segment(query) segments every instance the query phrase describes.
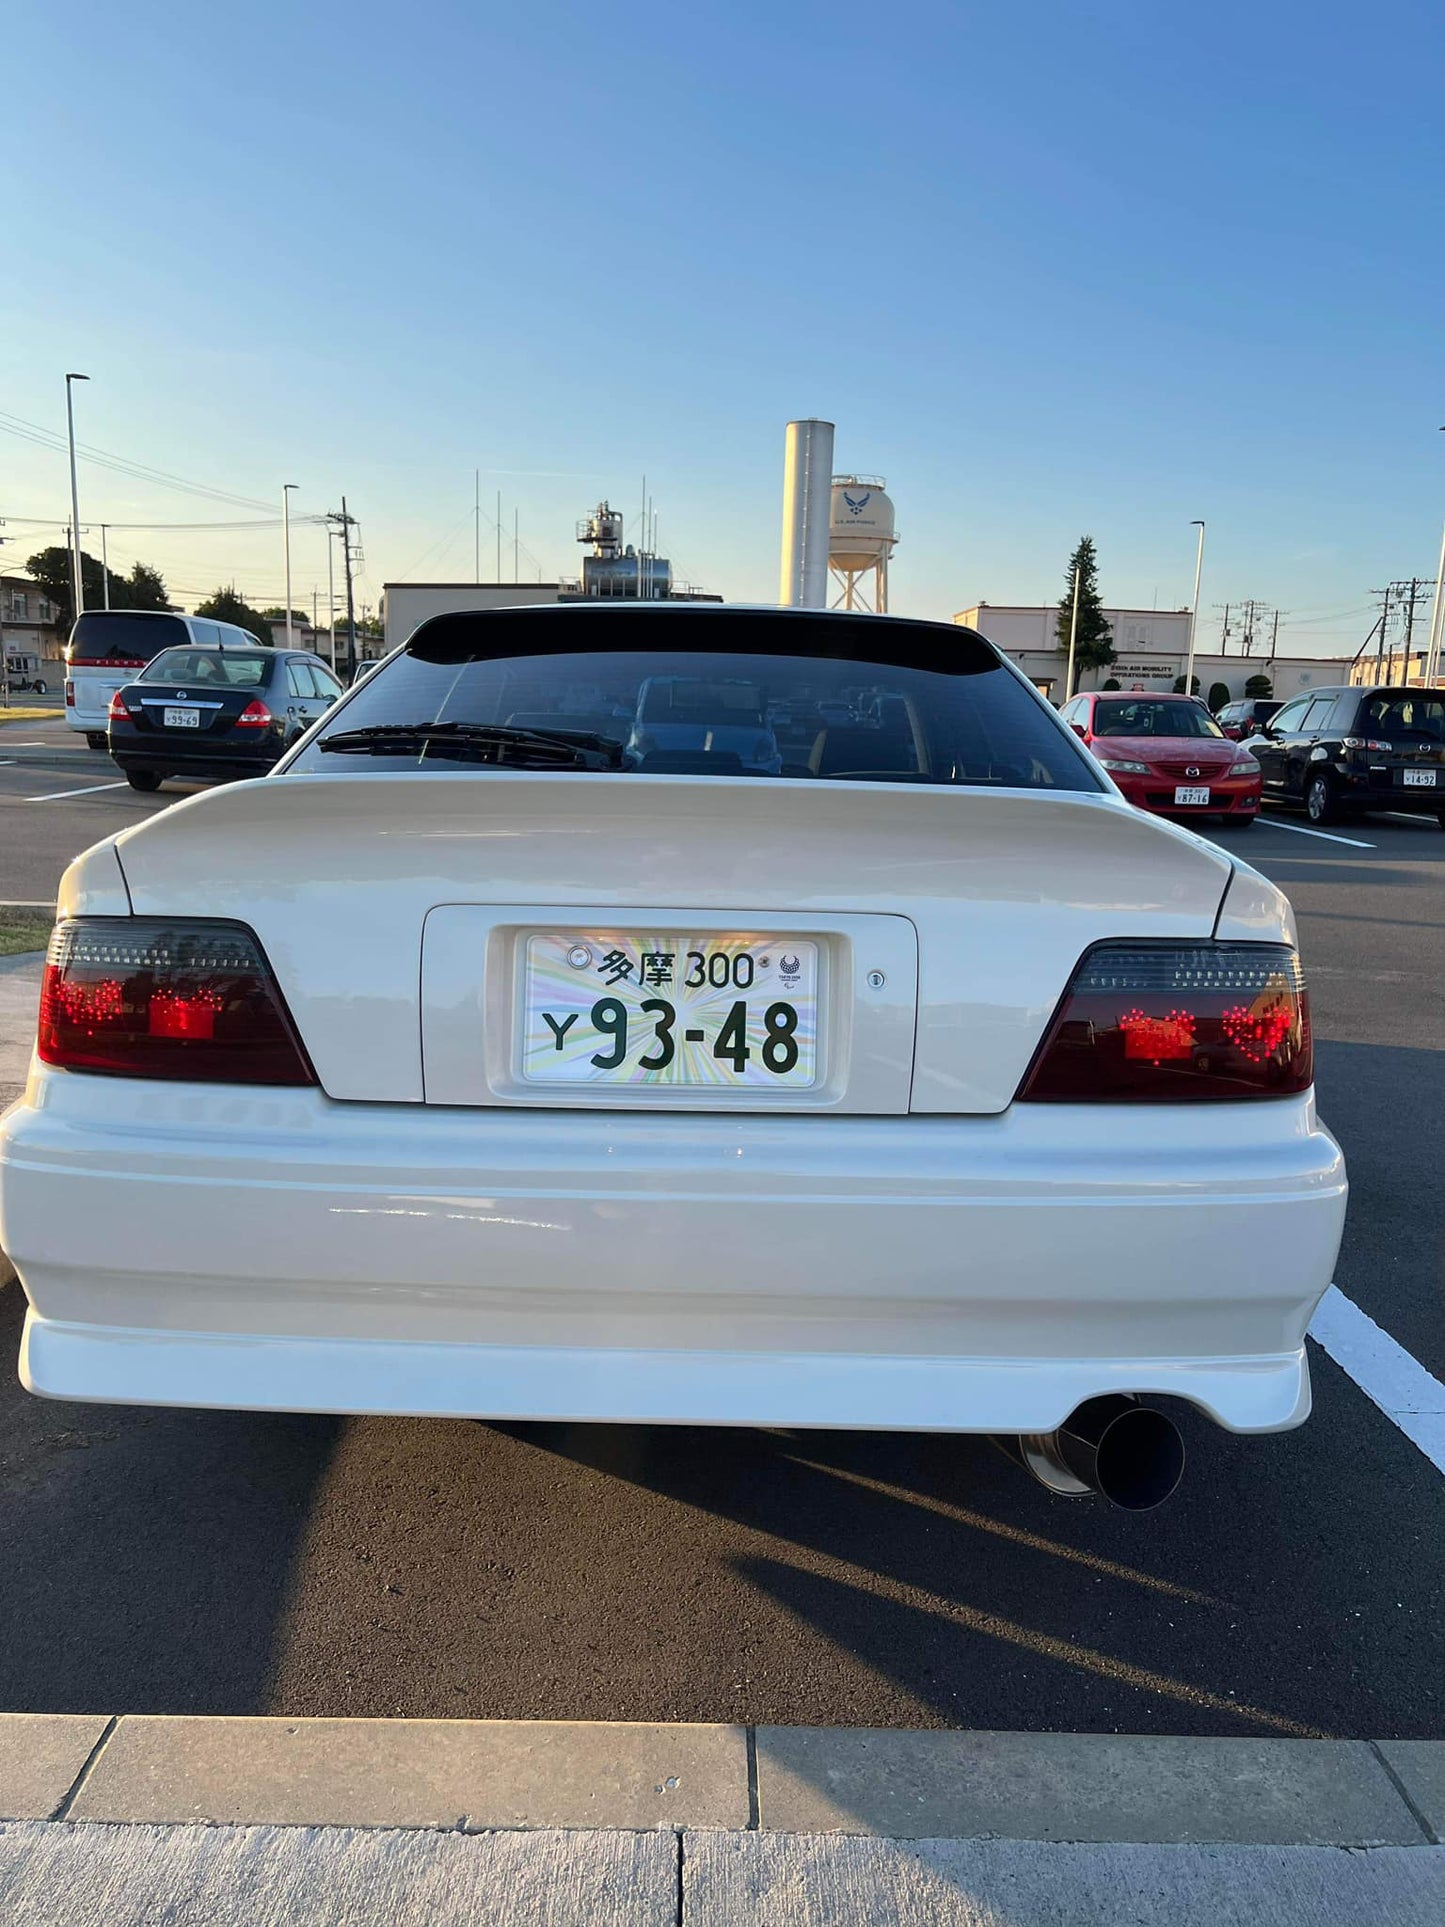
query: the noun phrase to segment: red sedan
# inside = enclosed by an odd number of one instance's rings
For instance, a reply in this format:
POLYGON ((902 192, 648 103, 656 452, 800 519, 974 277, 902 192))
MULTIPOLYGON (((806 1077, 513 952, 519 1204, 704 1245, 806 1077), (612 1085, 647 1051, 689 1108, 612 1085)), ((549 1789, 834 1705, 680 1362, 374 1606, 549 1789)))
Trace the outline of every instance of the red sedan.
POLYGON ((1211 816, 1248 828, 1260 810, 1261 769, 1253 756, 1228 739, 1198 701, 1183 695, 1091 692, 1075 696, 1061 711, 1062 718, 1080 735, 1129 801, 1144 810, 1181 818, 1211 816))

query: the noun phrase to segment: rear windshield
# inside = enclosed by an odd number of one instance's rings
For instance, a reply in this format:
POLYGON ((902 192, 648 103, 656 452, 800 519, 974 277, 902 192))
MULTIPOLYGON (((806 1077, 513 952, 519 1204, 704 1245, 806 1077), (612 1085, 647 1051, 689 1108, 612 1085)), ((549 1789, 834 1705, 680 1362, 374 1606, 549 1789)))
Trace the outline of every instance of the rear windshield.
POLYGON ((989 652, 955 674, 858 659, 692 652, 668 649, 629 652, 540 654, 453 663, 428 662, 403 652, 372 673, 332 715, 324 731, 288 769, 385 775, 423 763, 445 767, 424 743, 400 756, 339 755, 323 749, 328 737, 385 725, 449 723, 579 732, 617 745, 623 769, 640 772, 1098 791, 1103 786, 1077 745, 1044 704, 989 652))
POLYGON ((192 649, 171 649, 155 659, 138 680, 145 682, 165 682, 214 684, 235 687, 255 687, 265 683, 269 669, 275 658, 267 655, 192 649))
POLYGON ((1212 718, 1198 705, 1187 701, 1174 703, 1142 699, 1102 701, 1096 705, 1093 728, 1096 735, 1146 737, 1220 737, 1222 732, 1212 718))
POLYGON ((1366 706, 1361 726, 1387 737, 1406 737, 1431 742, 1445 741, 1445 700, 1437 695, 1401 692, 1398 696, 1374 696, 1366 706))
POLYGON ((74 625, 66 649, 66 661, 72 667, 111 663, 147 663, 165 647, 189 641, 189 631, 181 618, 159 614, 141 614, 122 611, 94 611, 82 613, 74 625))

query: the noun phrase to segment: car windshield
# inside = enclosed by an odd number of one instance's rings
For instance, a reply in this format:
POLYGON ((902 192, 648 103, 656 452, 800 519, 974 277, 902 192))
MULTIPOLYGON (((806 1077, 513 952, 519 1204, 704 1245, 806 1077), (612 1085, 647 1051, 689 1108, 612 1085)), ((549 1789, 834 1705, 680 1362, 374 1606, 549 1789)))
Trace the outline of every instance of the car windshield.
POLYGON ((442 663, 401 653, 373 673, 334 713, 325 731, 288 768, 336 773, 342 758, 325 752, 328 739, 348 737, 347 749, 366 750, 365 730, 388 730, 375 740, 376 755, 348 754, 345 773, 389 773, 446 757, 452 769, 465 746, 459 738, 421 737, 398 754, 398 725, 579 732, 618 747, 617 767, 631 772, 1093 790, 1101 786, 1072 735, 991 651, 977 654, 975 668, 948 673, 873 661, 802 656, 705 653, 665 649, 532 655, 442 663))
POLYGON ((1222 732, 1214 721, 1201 707, 1190 701, 1171 702, 1154 699, 1100 701, 1096 706, 1093 729, 1096 736, 1161 738, 1174 737, 1220 738, 1222 732))
POLYGON ((1409 737, 1433 741, 1445 741, 1445 700, 1438 696, 1410 693, 1391 698, 1375 697, 1366 707, 1365 726, 1372 735, 1409 737))
POLYGON ((196 649, 170 649, 151 663, 137 680, 149 683, 213 684, 232 687, 258 687, 266 681, 268 670, 274 658, 265 655, 196 649))

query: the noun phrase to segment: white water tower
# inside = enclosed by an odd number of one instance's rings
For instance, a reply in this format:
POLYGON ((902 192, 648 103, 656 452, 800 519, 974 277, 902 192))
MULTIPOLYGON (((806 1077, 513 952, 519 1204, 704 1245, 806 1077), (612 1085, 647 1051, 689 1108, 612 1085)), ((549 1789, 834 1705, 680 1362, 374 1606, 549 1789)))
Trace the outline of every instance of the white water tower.
POLYGON ((886 614, 889 556, 898 539, 894 524, 894 510, 883 478, 851 474, 832 477, 829 546, 829 567, 838 595, 832 607, 886 614))

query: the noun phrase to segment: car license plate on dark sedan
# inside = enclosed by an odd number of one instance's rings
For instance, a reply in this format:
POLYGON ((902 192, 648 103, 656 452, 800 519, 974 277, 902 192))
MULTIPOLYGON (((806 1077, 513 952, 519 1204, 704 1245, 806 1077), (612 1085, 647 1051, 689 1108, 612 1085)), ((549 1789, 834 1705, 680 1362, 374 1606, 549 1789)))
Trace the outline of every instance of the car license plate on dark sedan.
POLYGON ((815 941, 766 932, 696 934, 590 929, 530 935, 525 942, 520 1067, 523 1078, 560 1085, 747 1088, 760 1093, 810 1087, 818 1077, 820 945, 815 941))
POLYGON ((169 728, 200 728, 200 712, 199 708, 166 707, 162 713, 163 726, 169 728))
POLYGON ((1404 786, 1413 787, 1436 787, 1437 771, 1432 768, 1407 768, 1402 773, 1404 786))

